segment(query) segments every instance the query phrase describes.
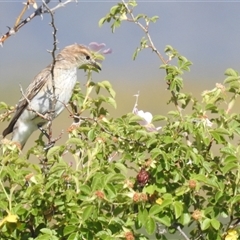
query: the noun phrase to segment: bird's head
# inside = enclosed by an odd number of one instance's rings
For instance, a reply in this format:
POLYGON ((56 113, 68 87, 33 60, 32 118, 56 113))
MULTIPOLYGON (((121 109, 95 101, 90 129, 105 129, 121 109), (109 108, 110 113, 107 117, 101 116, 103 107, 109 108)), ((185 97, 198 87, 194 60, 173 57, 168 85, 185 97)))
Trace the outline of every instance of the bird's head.
POLYGON ((60 59, 59 60, 62 58, 67 61, 71 64, 74 64, 74 66, 79 68, 86 65, 92 66, 97 69, 100 70, 101 70, 100 66, 98 64, 94 59, 90 51, 86 46, 78 44, 74 44, 66 47, 61 51, 59 55, 60 59))

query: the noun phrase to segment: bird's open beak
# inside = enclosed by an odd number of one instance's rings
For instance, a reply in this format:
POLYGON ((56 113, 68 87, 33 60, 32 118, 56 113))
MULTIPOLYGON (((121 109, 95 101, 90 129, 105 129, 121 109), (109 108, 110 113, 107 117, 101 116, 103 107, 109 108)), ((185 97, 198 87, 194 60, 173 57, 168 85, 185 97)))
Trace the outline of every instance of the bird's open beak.
POLYGON ((96 61, 93 61, 92 63, 92 67, 93 66, 99 70, 101 70, 101 68, 96 61))

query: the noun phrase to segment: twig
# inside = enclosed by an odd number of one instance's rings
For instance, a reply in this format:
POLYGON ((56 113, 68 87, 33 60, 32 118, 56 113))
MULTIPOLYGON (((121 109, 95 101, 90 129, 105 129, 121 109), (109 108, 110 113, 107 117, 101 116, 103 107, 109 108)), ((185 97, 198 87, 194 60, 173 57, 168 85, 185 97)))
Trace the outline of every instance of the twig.
MULTIPOLYGON (((45 9, 44 10, 44 5, 39 6, 34 12, 25 19, 19 23, 18 23, 25 12, 26 11, 25 6, 20 14, 17 19, 14 27, 12 28, 8 27, 9 29, 9 31, 0 37, 0 45, 2 46, 5 41, 11 36, 18 32, 21 27, 22 27, 29 22, 34 18, 37 16, 42 16, 42 14, 47 13, 49 13, 49 11, 45 9)), ((61 7, 65 7, 65 5, 71 2, 77 2, 77 0, 68 0, 64 2, 61 2, 50 10, 52 12, 61 7)), ((45 0, 45 4, 47 4, 52 0, 45 0)))
POLYGON ((56 57, 55 53, 57 49, 57 39, 56 35, 57 33, 57 29, 55 25, 54 17, 53 13, 49 8, 46 3, 45 0, 42 0, 44 6, 48 11, 51 17, 51 22, 50 24, 53 29, 53 50, 51 51, 52 57, 52 59, 51 70, 50 70, 52 78, 52 94, 50 103, 50 107, 51 115, 50 119, 48 123, 49 141, 49 145, 52 141, 52 122, 54 118, 55 114, 55 109, 57 98, 56 100, 56 95, 55 91, 56 91, 54 75, 54 70, 56 62, 56 57))
POLYGON ((122 2, 131 18, 132 19, 127 19, 127 21, 133 22, 139 26, 144 32, 146 35, 148 39, 150 44, 150 48, 156 53, 164 65, 165 63, 166 65, 166 62, 159 51, 157 49, 154 44, 148 31, 148 27, 144 27, 139 21, 135 20, 135 18, 132 12, 129 8, 127 4, 126 4, 124 0, 122 0, 122 2))
POLYGON ((16 108, 15 108, 11 110, 8 110, 2 114, 0 114, 0 122, 1 122, 9 116, 16 111, 16 108))
POLYGON ((28 102, 28 110, 33 112, 43 119, 47 121, 49 120, 49 119, 48 115, 44 116, 46 115, 43 115, 37 111, 32 108, 31 107, 31 103, 27 97, 24 93, 23 89, 22 89, 21 85, 19 85, 20 87, 20 91, 25 100, 28 102))
MULTIPOLYGON (((59 4, 49 10, 51 10, 53 12, 59 8, 64 7, 66 7, 64 6, 71 2, 76 2, 77 4, 78 0, 68 0, 64 2, 60 2, 59 4)), ((43 11, 43 13, 47 13, 49 11, 44 10, 46 11, 43 11)))
POLYGON ((79 119, 84 121, 85 120, 89 120, 94 122, 98 124, 99 125, 101 130, 109 135, 113 137, 115 137, 129 143, 137 144, 141 146, 146 147, 146 144, 145 143, 134 140, 127 138, 121 136, 117 134, 115 134, 108 130, 100 123, 98 119, 94 118, 86 117, 79 117, 79 119))
MULTIPOLYGON (((132 22, 138 25, 144 32, 148 39, 149 43, 148 47, 150 47, 151 48, 153 52, 155 52, 160 59, 164 65, 168 64, 169 61, 164 59, 160 52, 158 51, 153 42, 148 30, 149 24, 148 22, 147 25, 148 26, 144 26, 137 20, 136 20, 133 14, 131 8, 130 10, 127 4, 126 4, 124 0, 122 0, 122 2, 131 18, 127 18, 127 21, 132 22)), ((176 93, 173 91, 171 91, 172 97, 173 102, 178 111, 181 118, 182 120, 182 109, 179 105, 177 99, 176 93)))
POLYGON ((136 99, 132 112, 133 113, 137 112, 136 111, 137 106, 138 108, 138 99, 140 94, 139 90, 138 93, 134 95, 136 98, 136 99))
POLYGON ((190 240, 188 237, 183 231, 179 225, 176 227, 176 228, 186 240, 190 240))

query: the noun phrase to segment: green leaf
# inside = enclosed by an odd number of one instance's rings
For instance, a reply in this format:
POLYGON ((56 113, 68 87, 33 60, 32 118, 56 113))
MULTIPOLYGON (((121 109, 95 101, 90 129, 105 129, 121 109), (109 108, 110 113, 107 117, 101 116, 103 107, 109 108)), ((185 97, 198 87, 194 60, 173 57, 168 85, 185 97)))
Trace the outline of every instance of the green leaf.
POLYGON ((146 15, 144 14, 139 14, 135 17, 135 21, 139 20, 141 18, 146 18, 146 15))
POLYGON ((137 5, 137 4, 136 0, 129 0, 128 4, 133 7, 136 7, 137 5))
POLYGON ((191 219, 191 215, 188 213, 184 213, 182 214, 181 215, 179 221, 179 223, 183 224, 181 225, 186 225, 190 223, 191 219))
POLYGON ((151 235, 155 232, 156 228, 156 224, 154 219, 150 217, 151 218, 148 218, 146 223, 145 224, 145 228, 148 234, 151 235))
POLYGON ((67 144, 72 144, 79 145, 83 146, 83 142, 81 138, 71 138, 67 140, 67 144))
POLYGON ((92 205, 90 205, 86 207, 83 211, 82 218, 83 222, 84 222, 91 216, 94 209, 94 206, 92 205))
POLYGON ((181 202, 177 201, 173 203, 175 218, 178 219, 180 217, 183 211, 183 204, 181 202))
POLYGON ((143 118, 137 115, 133 114, 132 115, 131 117, 130 115, 129 122, 129 123, 141 121, 143 120, 143 118))
POLYGON ((219 230, 220 226, 220 222, 216 219, 211 219, 211 223, 212 227, 216 230, 219 230))
POLYGON ((154 205, 150 208, 149 213, 150 216, 155 215, 163 210, 162 209, 162 208, 158 205, 156 204, 154 205))
POLYGON ((106 190, 108 194, 106 195, 110 198, 114 198, 116 195, 117 194, 114 186, 110 183, 109 183, 105 186, 105 190, 106 190))
POLYGON ((116 110, 117 107, 116 102, 113 98, 109 97, 107 97, 106 100, 106 102, 113 106, 116 110))
POLYGON ((229 163, 225 165, 222 169, 223 174, 225 174, 233 170, 238 168, 238 164, 234 163, 229 163))
POLYGON ((95 130, 93 127, 88 133, 88 138, 91 142, 92 141, 94 140, 96 136, 95 130))
POLYGON ((236 76, 234 77, 238 76, 238 72, 231 68, 229 68, 225 71, 225 75, 228 76, 236 76))
POLYGON ((231 76, 227 77, 224 81, 224 85, 225 84, 229 83, 227 84, 232 83, 239 81, 239 76, 231 76))
POLYGON ((166 226, 169 227, 172 225, 170 217, 168 217, 164 212, 163 214, 159 214, 159 216, 153 216, 151 217, 157 221, 157 222, 161 223, 166 226))
POLYGON ((113 16, 114 15, 119 11, 119 5, 117 5, 113 6, 110 10, 110 12, 113 16))
POLYGON ((156 115, 154 116, 153 117, 152 122, 160 121, 165 120, 166 122, 167 118, 167 117, 160 115, 156 115))
POLYGON ((75 225, 68 225, 64 228, 63 233, 64 237, 65 236, 70 234, 71 233, 77 230, 77 226, 75 225))
POLYGON ((55 146, 51 148, 50 148, 47 153, 47 159, 49 159, 53 157, 54 155, 58 155, 59 149, 60 151, 60 146, 55 146))
POLYGON ((185 186, 182 186, 178 188, 177 188, 175 192, 176 196, 180 196, 184 194, 189 191, 189 187, 184 185, 185 186))
POLYGON ((91 192, 91 188, 87 185, 82 185, 79 187, 80 193, 80 194, 84 194, 89 195, 91 192))
POLYGON ((143 225, 145 225, 146 220, 147 222, 148 216, 148 211, 145 209, 141 210, 139 210, 138 214, 138 218, 139 222, 143 225))
POLYGON ((73 233, 66 239, 69 240, 78 240, 79 238, 79 237, 78 233, 73 233))
POLYGON ((42 228, 40 231, 43 233, 50 235, 52 235, 52 230, 51 230, 47 228, 42 228))
POLYGON ((149 19, 149 20, 154 23, 160 18, 158 16, 154 16, 149 19))
POLYGON ((163 208, 167 206, 172 204, 173 200, 171 199, 164 199, 162 205, 161 203, 160 207, 163 208))
POLYGON ((110 82, 105 80, 106 81, 98 82, 96 86, 101 87, 107 90, 112 97, 114 98, 116 94, 112 87, 111 83, 110 82))
POLYGON ((106 18, 104 17, 100 19, 98 23, 98 24, 100 28, 104 23, 106 20, 106 18))
POLYGON ((211 219, 207 218, 205 219, 201 222, 200 223, 201 228, 203 231, 209 228, 210 227, 211 219))

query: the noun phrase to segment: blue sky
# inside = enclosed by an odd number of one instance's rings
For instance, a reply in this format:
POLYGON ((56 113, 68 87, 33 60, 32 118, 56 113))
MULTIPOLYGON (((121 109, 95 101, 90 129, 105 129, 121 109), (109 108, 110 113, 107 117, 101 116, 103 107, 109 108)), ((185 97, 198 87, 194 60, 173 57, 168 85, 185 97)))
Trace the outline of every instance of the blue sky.
MULTIPOLYGON (((239 68, 240 34, 240 17, 239 12, 240 2, 234 1, 139 1, 139 5, 134 11, 138 13, 145 13, 151 16, 156 15, 160 17, 157 23, 150 26, 150 33, 156 46, 162 54, 165 46, 169 43, 194 63, 190 76, 194 83, 198 82, 221 81, 226 67, 239 68)), ((135 83, 149 83, 148 77, 151 77, 151 72, 155 77, 159 72, 158 67, 160 63, 156 56, 148 50, 144 51, 134 63, 131 58, 133 52, 138 45, 143 33, 136 25, 126 22, 112 35, 109 23, 99 29, 98 22, 117 1, 79 1, 79 3, 70 3, 64 8, 58 9, 55 14, 58 31, 59 49, 75 42, 82 43, 86 45, 92 41, 103 42, 113 49, 113 54, 108 56, 103 66, 103 70, 99 79, 107 77, 111 82, 119 82, 119 72, 124 81, 135 83)), ((14 83, 28 83, 37 74, 39 70, 47 65, 51 59, 46 49, 52 49, 52 30, 48 24, 50 20, 49 16, 44 15, 42 20, 38 17, 24 27, 14 36, 8 39, 0 51, 1 58, 0 69, 1 82, 14 83)), ((22 0, 16 1, 0 1, 0 33, 6 33, 6 26, 12 26, 22 7, 22 0)), ((55 0, 52 5, 56 4, 55 0)), ((31 8, 28 13, 32 12, 31 8)))
MULTIPOLYGON (((224 82, 224 72, 229 66, 239 71, 240 35, 240 1, 140 1, 135 10, 133 14, 144 13, 150 16, 158 15, 160 20, 150 26, 150 33, 157 48, 163 54, 164 47, 168 44, 172 46, 194 63, 190 72, 185 75, 185 88, 200 96, 202 89, 213 88, 216 82, 224 82)), ((111 7, 118 1, 80 1, 76 3, 70 3, 64 8, 58 9, 55 14, 56 25, 58 29, 57 36, 60 49, 67 45, 77 42, 87 45, 92 41, 103 42, 109 47, 113 49, 113 53, 107 57, 103 64, 101 74, 94 74, 94 81, 109 80, 117 91, 118 113, 122 114, 131 110, 134 103, 133 95, 140 90, 140 109, 151 111, 155 114, 160 113, 167 100, 163 96, 169 97, 164 80, 164 70, 159 70, 160 62, 156 55, 149 50, 144 50, 135 61, 132 61, 132 55, 144 33, 134 24, 127 22, 123 22, 121 27, 113 34, 108 23, 100 29, 98 24, 99 19, 106 15, 111 7)), ((50 17, 45 14, 42 21, 40 17, 34 19, 20 30, 16 35, 9 38, 0 50, 0 81, 1 85, 0 91, 1 100, 14 105, 20 96, 19 83, 25 89, 39 71, 51 62, 51 56, 46 50, 52 48, 52 30, 49 25, 50 17)), ((16 1, 0 1, 0 31, 3 35, 7 30, 6 26, 12 27, 16 18, 23 8, 22 0, 16 1)), ((79 79, 82 84, 85 82, 83 73, 79 71, 79 79)), ((29 9, 27 15, 31 14, 33 10, 29 9)), ((53 1, 51 6, 55 5, 57 1, 53 1)))

